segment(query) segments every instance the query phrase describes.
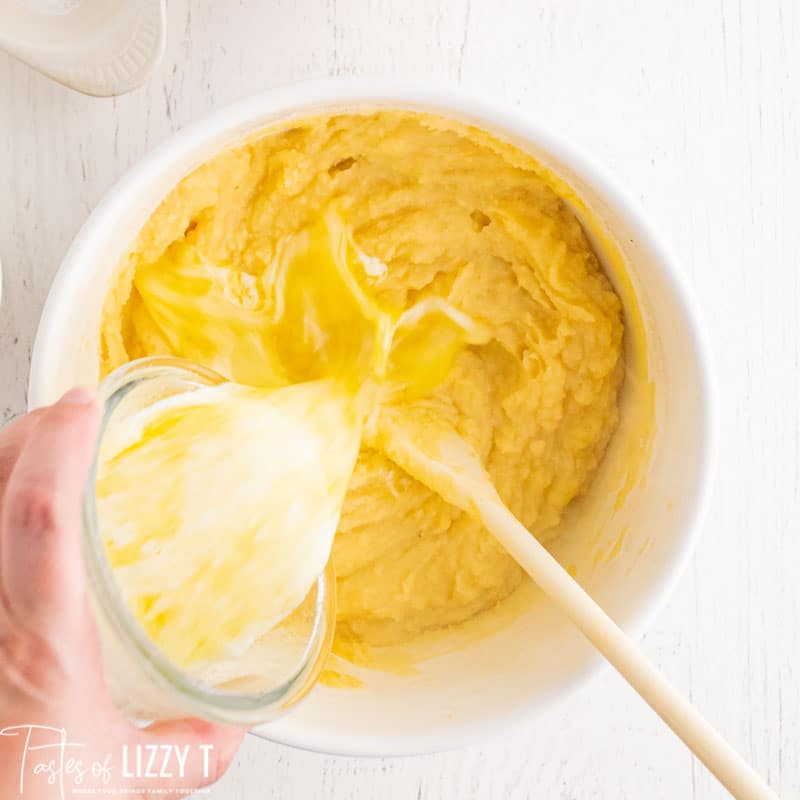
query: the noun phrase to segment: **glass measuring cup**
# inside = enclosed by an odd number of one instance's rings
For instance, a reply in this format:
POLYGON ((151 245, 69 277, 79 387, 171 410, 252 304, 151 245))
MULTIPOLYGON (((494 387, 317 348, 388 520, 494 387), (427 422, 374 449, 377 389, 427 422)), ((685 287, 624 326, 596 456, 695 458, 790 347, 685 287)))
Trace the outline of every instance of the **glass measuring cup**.
POLYGON ((110 374, 98 387, 103 409, 101 431, 84 497, 83 519, 84 551, 90 587, 90 599, 100 633, 107 680, 114 702, 129 716, 144 719, 196 716, 222 723, 248 726, 276 719, 308 693, 318 678, 332 643, 335 620, 335 580, 330 560, 301 605, 286 620, 258 640, 261 661, 252 665, 251 674, 221 685, 204 684, 170 661, 152 642, 127 605, 107 557, 98 518, 95 491, 98 452, 104 435, 117 416, 132 413, 166 397, 222 383, 225 379, 211 370, 173 357, 150 357, 128 363, 110 374))

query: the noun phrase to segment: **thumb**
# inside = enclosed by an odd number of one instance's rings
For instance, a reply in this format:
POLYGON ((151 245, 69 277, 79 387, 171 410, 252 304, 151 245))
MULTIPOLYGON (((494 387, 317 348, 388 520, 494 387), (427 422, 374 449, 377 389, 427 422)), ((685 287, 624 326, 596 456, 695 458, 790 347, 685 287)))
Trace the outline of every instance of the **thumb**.
POLYGON ((179 748, 180 753, 185 755, 185 768, 182 776, 173 771, 173 777, 165 779, 159 788, 170 788, 175 790, 200 788, 212 784, 221 778, 232 762, 245 734, 245 730, 211 723, 197 719, 182 719, 154 723, 140 732, 144 744, 169 745, 179 748))

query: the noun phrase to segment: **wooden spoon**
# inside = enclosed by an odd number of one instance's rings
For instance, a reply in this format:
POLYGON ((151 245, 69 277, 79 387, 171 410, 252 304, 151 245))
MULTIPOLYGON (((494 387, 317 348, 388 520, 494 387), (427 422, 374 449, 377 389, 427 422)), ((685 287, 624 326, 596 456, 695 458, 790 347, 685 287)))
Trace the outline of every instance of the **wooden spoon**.
POLYGON ((561 609, 606 659, 734 796, 743 800, 777 800, 777 795, 685 698, 679 694, 620 628, 563 568, 541 543, 523 526, 503 503, 476 452, 458 433, 429 410, 419 409, 419 419, 406 409, 401 413, 385 407, 369 421, 367 440, 414 477, 446 500, 482 522, 539 586, 561 609))

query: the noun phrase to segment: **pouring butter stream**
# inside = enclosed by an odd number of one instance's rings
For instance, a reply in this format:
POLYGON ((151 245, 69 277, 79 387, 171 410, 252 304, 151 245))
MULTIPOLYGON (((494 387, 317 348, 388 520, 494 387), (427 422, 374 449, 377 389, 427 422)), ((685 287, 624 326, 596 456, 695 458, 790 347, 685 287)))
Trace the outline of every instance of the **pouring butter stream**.
POLYGON ((486 341, 485 330, 439 297, 423 296, 408 310, 377 304, 369 288, 382 266, 359 253, 335 211, 330 211, 277 254, 269 269, 258 279, 206 263, 197 251, 183 244, 170 252, 180 285, 162 271, 138 275, 137 288, 155 318, 168 321, 191 355, 236 380, 169 396, 111 421, 100 447, 95 493, 100 530, 111 567, 134 616, 165 655, 196 678, 217 685, 250 675, 260 638, 298 608, 328 560, 348 483, 360 448, 364 423, 384 406, 402 409, 425 395, 445 377, 462 345, 486 341), (249 314, 231 315, 225 297, 230 291, 248 297, 249 314))

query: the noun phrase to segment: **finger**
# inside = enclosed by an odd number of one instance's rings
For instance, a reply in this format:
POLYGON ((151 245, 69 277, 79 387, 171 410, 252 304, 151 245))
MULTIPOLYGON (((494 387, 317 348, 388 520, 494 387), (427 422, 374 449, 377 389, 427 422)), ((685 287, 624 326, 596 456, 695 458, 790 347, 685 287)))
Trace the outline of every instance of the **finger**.
MULTIPOLYGON (((0 429, 0 517, 1 519, 3 500, 7 483, 16 461, 26 442, 30 433, 41 415, 42 409, 29 414, 16 418, 0 429)), ((6 607, 0 595, 0 627, 5 624, 7 617, 6 607)), ((2 559, 2 542, 0 536, 0 564, 2 559)), ((0 582, 0 591, 3 586, 0 582)))
POLYGON ((145 744, 167 744, 179 747, 181 753, 185 753, 185 768, 182 776, 175 771, 172 778, 166 778, 164 788, 171 789, 201 788, 219 780, 229 767, 237 752, 244 736, 245 730, 233 727, 214 724, 197 719, 182 719, 154 723, 141 731, 145 744))
POLYGON ((30 434, 44 411, 44 409, 39 409, 35 411, 15 419, 0 430, 0 504, 2 500, 7 482, 19 454, 23 448, 30 434))
POLYGON ((0 526, 0 578, 10 611, 21 620, 35 624, 37 618, 51 618, 55 612, 78 609, 77 600, 83 605, 84 587, 81 542, 81 509, 83 492, 96 441, 99 424, 99 410, 93 395, 86 389, 74 389, 56 404, 44 410, 30 432, 23 448, 17 457, 6 488, 0 526))

